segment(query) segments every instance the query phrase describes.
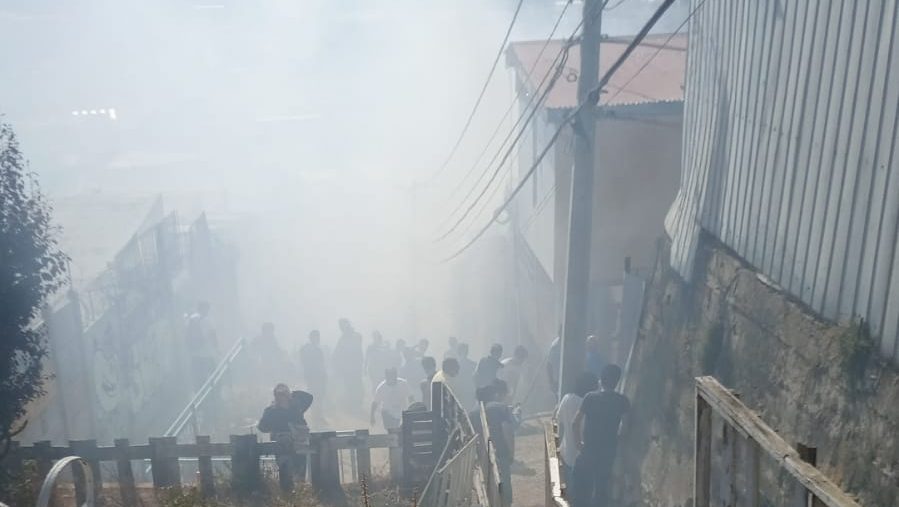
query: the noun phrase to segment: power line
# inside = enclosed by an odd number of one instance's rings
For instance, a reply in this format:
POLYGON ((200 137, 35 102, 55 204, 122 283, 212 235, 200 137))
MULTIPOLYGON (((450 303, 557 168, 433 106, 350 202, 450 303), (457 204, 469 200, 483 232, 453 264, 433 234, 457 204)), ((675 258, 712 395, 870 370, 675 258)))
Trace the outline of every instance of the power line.
POLYGON ((489 84, 495 72, 516 21, 521 9, 524 0, 519 0, 502 42, 497 53, 490 70, 474 105, 455 144, 447 157, 432 178, 436 178, 442 173, 453 158, 461 144, 484 97, 489 84))
MULTIPOLYGON (((504 114, 493 131, 485 146, 469 169, 450 193, 449 199, 455 196, 464 183, 474 172, 497 136, 506 120, 526 89, 522 87, 517 93, 510 103, 504 114)), ((544 42, 539 52, 529 70, 525 78, 525 82, 529 82, 539 62, 550 43, 573 0, 568 0, 563 8, 550 33, 544 42)), ((461 204, 449 214, 447 218, 451 218, 458 210, 461 206, 461 204)), ((516 122, 512 129, 514 129, 521 120, 523 113, 516 122)), ((510 136, 507 136, 501 146, 507 142, 510 136)), ((538 91, 542 86, 543 82, 537 88, 538 91)), ((525 111, 529 107, 530 103, 525 107, 525 111)), ((555 58, 551 66, 555 65, 555 58)), ((462 199, 467 200, 469 195, 462 199)))
MULTIPOLYGON (((615 62, 600 80, 597 86, 589 92, 587 98, 566 116, 523 178, 519 182, 499 208, 495 211, 493 215, 472 239, 451 255, 443 259, 443 264, 457 257, 473 245, 488 230, 495 220, 497 215, 507 207, 522 189, 528 180, 539 167, 541 162, 569 122, 579 114, 581 110, 589 104, 596 104, 601 90, 608 82, 675 0, 665 0, 659 7, 615 62)), ((688 20, 704 2, 704 0, 689 15, 688 20)))
MULTIPOLYGON (((448 218, 444 223, 448 223, 465 205, 469 200, 502 153, 518 129, 518 134, 510 149, 514 146, 515 142, 522 136, 535 112, 541 105, 557 78, 551 79, 551 76, 556 76, 561 74, 573 38, 569 38, 557 55, 539 83, 516 121, 512 126, 494 154, 486 165, 484 170, 453 210, 448 214, 448 218), (552 80, 550 84, 544 87, 548 80, 552 80)), ((470 210, 468 209, 456 223, 437 239, 442 239, 452 233, 459 224, 459 221, 463 220, 470 210)), ((477 197, 470 207, 477 203, 477 197)), ((502 162, 497 169, 502 168, 502 162)), ((493 181, 494 177, 489 180, 493 181)))
MULTIPOLYGON (((454 232, 470 213, 487 191, 489 187, 495 180, 512 151, 526 130, 528 125, 560 75, 565 66, 570 48, 573 44, 577 33, 584 24, 584 19, 581 19, 552 63, 516 122, 512 127, 481 175, 460 202, 447 216, 451 217, 457 213, 471 196, 498 157, 532 104, 549 76, 553 71, 553 67, 562 55, 563 61, 559 62, 551 82, 544 91, 526 119, 524 124, 516 137, 505 153, 500 163, 481 192, 452 226, 434 241, 439 241, 444 239, 454 232)), ((595 15, 599 15, 601 11, 597 11, 595 15)))
POLYGON ((705 2, 704 0, 693 9, 675 31, 669 35, 667 39, 657 49, 649 59, 638 69, 636 73, 629 78, 613 95, 606 100, 606 103, 610 103, 623 91, 632 83, 634 79, 642 73, 655 58, 659 55, 662 50, 667 48, 668 45, 671 41, 686 25, 698 8, 702 6, 705 2))
POLYGON ((502 158, 480 193, 475 198, 451 227, 447 231, 437 238, 437 242, 446 238, 458 228, 486 193, 499 174, 517 144, 526 131, 529 124, 555 84, 555 83, 561 75, 568 57, 568 51, 573 43, 571 38, 566 44, 563 50, 563 56, 556 68, 550 81, 535 105, 528 115, 524 125, 519 130, 515 138, 506 150, 502 158))

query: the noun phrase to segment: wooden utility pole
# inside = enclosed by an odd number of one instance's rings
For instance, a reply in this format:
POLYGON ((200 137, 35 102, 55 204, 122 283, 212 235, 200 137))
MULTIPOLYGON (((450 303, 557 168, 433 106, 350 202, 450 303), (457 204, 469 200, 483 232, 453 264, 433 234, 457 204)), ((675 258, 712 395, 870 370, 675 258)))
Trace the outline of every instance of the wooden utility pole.
MULTIPOLYGON (((595 112, 596 106, 595 102, 583 107, 573 121, 574 143, 574 166, 571 181, 570 206, 568 236, 568 249, 563 306, 562 352, 559 399, 564 394, 573 390, 577 377, 583 370, 588 319, 591 257, 591 243, 595 158, 595 112)), ((583 10, 583 30, 580 45, 580 68, 578 86, 578 103, 587 102, 590 92, 598 85, 602 0, 585 0, 583 10)))

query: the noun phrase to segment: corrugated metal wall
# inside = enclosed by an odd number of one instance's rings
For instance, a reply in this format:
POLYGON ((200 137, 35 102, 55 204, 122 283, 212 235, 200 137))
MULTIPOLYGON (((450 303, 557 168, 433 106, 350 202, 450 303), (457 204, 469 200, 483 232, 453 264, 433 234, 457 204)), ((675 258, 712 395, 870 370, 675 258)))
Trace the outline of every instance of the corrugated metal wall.
POLYGON ((683 172, 680 192, 666 219, 666 227, 673 240, 672 264, 689 279, 700 228, 714 235, 774 281, 826 317, 844 322, 855 316, 864 317, 879 340, 882 353, 898 360, 897 337, 899 330, 899 235, 899 173, 895 156, 899 102, 899 54, 897 36, 897 0, 693 0, 697 10, 691 22, 685 109, 683 172))

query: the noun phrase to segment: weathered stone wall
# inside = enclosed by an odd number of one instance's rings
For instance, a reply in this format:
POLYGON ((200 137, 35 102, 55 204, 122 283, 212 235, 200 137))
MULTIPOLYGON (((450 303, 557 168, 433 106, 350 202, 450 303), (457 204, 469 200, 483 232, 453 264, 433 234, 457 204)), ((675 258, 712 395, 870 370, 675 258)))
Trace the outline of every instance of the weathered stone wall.
POLYGON ((762 278, 757 272, 711 238, 704 238, 697 257, 696 280, 687 285, 668 266, 667 255, 662 255, 648 289, 647 300, 626 388, 634 407, 620 449, 618 475, 624 505, 677 507, 692 505, 694 376, 715 375, 723 384, 739 393, 742 400, 789 442, 818 447, 818 467, 866 506, 899 506, 899 377, 895 368, 866 352, 864 334, 857 326, 841 326, 818 319, 805 306, 762 278))

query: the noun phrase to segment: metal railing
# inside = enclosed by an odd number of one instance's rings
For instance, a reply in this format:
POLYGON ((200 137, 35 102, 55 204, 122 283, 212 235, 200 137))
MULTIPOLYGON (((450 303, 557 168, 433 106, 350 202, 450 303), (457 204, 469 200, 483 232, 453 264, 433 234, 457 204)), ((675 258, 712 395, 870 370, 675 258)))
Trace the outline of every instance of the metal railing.
POLYGON ((200 408, 214 390, 218 387, 225 375, 232 366, 234 362, 246 347, 246 340, 242 338, 237 340, 233 346, 189 402, 170 425, 163 436, 170 437, 176 437, 180 435, 189 423, 195 435, 200 435, 199 423, 197 415, 200 408))

